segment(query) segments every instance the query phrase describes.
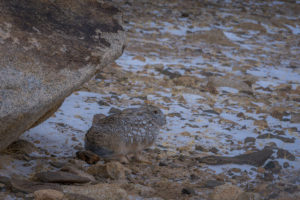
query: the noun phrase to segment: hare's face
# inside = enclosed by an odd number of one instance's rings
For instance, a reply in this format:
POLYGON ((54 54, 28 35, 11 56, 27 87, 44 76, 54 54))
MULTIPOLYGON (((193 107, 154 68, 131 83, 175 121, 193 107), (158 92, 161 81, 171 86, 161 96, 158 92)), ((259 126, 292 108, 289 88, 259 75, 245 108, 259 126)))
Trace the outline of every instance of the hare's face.
POLYGON ((162 126, 166 124, 166 118, 162 111, 157 107, 156 106, 148 105, 147 108, 147 110, 153 119, 154 122, 160 126, 162 126))

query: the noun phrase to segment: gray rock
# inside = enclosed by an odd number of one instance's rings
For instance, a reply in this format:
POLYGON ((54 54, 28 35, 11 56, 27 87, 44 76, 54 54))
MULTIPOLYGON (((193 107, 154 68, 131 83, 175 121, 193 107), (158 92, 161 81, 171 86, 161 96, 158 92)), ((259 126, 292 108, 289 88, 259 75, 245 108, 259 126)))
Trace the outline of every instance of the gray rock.
POLYGON ((96 181, 94 177, 91 175, 82 170, 71 164, 67 164, 67 165, 61 168, 61 171, 67 172, 78 175, 79 176, 87 178, 92 182, 96 181))
POLYGON ((277 158, 282 158, 287 159, 291 161, 295 161, 295 159, 296 159, 294 155, 288 151, 284 149, 278 149, 277 154, 277 158))
POLYGON ((93 198, 91 198, 84 195, 70 193, 66 193, 64 196, 65 199, 68 200, 96 200, 93 198))
POLYGON ((265 169, 271 171, 273 173, 278 173, 280 172, 282 168, 278 161, 269 161, 264 167, 265 169))
POLYGON ((120 180, 125 179, 126 175, 126 170, 128 173, 128 169, 126 168, 120 163, 116 161, 111 161, 104 165, 100 163, 98 163, 89 167, 87 171, 88 173, 97 177, 110 178, 114 180, 120 180))
POLYGON ((256 166, 260 166, 264 164, 264 163, 273 153, 273 151, 271 149, 267 148, 263 149, 263 150, 247 154, 243 154, 236 156, 232 157, 220 156, 208 156, 200 158, 197 158, 197 159, 200 163, 204 163, 212 165, 217 165, 233 163, 236 164, 247 164, 256 166))
POLYGON ((194 195, 195 194, 195 190, 193 188, 189 187, 184 187, 183 189, 182 187, 181 194, 186 195, 194 195))
POLYGON ((17 178, 11 178, 13 179, 9 180, 9 183, 6 183, 8 187, 12 189, 13 191, 17 192, 32 193, 38 190, 49 189, 51 189, 61 191, 62 189, 60 185, 52 183, 47 183, 35 182, 17 178))
POLYGON ((64 196, 64 194, 60 191, 49 189, 41 189, 43 190, 38 190, 34 192, 34 199, 37 200, 63 200, 64 196))
POLYGON ((109 114, 114 114, 121 113, 121 110, 113 107, 109 110, 109 114))
POLYGON ((59 171, 60 172, 44 172, 38 173, 35 175, 38 180, 42 182, 53 183, 85 183, 90 182, 90 179, 86 177, 79 176, 75 174, 67 172, 63 172, 59 171))
POLYGON ((248 143, 255 143, 256 139, 253 137, 249 137, 245 138, 244 142, 245 144, 248 143))
POLYGON ((270 134, 262 134, 258 136, 257 139, 278 139, 286 143, 293 143, 295 142, 295 138, 289 138, 276 135, 270 134))
POLYGON ((205 185, 202 187, 208 188, 213 188, 217 186, 225 184, 223 183, 225 182, 214 180, 208 180, 203 184, 205 185))
POLYGON ((55 1, 49 0, 31 0, 27 1, 17 0, 12 1, 0 0, 0 107, 0 151, 5 148, 19 137, 26 130, 37 125, 45 120, 57 110, 66 97, 88 80, 97 72, 120 56, 124 50, 126 37, 122 25, 122 16, 118 9, 109 5, 93 0, 84 1, 80 0, 59 0, 55 1))
POLYGON ((96 154, 90 151, 80 151, 76 152, 76 157, 81 160, 83 160, 89 164, 93 164, 97 163, 100 159, 100 157, 96 154))
POLYGON ((95 184, 97 185, 92 185, 74 186, 64 185, 63 188, 64 193, 70 193, 82 195, 91 198, 98 200, 106 199, 113 200, 123 200, 128 199, 128 196, 126 191, 115 184, 95 184))

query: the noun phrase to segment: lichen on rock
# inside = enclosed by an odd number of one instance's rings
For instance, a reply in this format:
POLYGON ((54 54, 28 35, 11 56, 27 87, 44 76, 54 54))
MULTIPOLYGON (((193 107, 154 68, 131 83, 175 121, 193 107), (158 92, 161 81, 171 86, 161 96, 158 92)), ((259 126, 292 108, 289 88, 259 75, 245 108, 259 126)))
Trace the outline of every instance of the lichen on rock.
POLYGON ((122 13, 116 8, 110 5, 92 0, 85 1, 79 0, 59 0, 55 1, 47 0, 43 1, 33 0, 26 1, 16 0, 10 1, 0 0, 0 7, 0 130, 0 150, 2 150, 15 140, 26 130, 45 120, 54 113, 66 97, 88 80, 97 72, 120 56, 125 48, 125 33, 122 27, 122 13))

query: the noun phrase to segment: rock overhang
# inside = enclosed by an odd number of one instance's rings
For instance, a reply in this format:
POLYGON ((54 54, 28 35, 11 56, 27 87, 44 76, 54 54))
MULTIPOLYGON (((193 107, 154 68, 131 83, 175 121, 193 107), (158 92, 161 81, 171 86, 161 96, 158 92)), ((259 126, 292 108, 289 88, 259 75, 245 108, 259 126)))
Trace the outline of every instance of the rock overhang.
POLYGON ((81 85, 88 80, 98 71, 120 56, 124 49, 126 39, 125 32, 122 27, 122 14, 120 10, 110 5, 93 0, 30 0, 26 1, 18 0, 7 1, 0 0, 0 125, 0 150, 4 149, 8 144, 15 140, 26 130, 48 118, 58 108, 65 98, 81 85))

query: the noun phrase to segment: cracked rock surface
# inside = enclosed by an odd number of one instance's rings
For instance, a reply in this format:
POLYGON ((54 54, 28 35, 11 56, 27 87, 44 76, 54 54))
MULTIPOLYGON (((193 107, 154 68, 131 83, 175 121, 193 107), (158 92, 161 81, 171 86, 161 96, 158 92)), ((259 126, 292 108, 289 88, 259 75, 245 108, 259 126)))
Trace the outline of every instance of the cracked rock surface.
POLYGON ((19 137, 23 132, 47 119, 54 113, 64 100, 68 96, 96 73, 121 55, 125 44, 125 33, 122 27, 121 14, 120 10, 110 5, 92 0, 85 1, 77 0, 38 1, 34 0, 27 1, 15 0, 11 1, 1 0, 0 5, 0 138, 0 150, 2 150, 19 137))

